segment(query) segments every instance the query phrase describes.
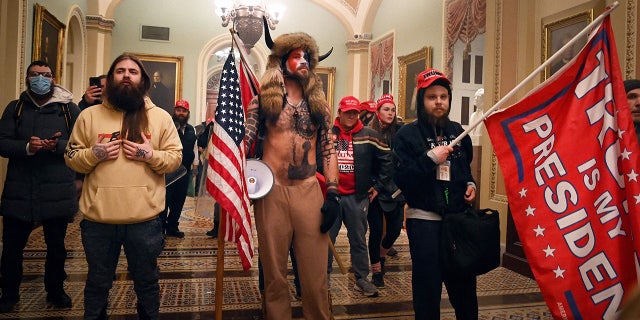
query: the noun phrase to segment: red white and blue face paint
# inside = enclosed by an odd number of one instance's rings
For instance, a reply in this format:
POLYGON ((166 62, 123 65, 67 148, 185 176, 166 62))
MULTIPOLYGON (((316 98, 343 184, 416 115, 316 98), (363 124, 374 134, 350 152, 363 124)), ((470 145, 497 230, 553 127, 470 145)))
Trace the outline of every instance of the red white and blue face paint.
POLYGON ((309 70, 309 55, 301 49, 294 49, 289 55, 286 61, 286 74, 297 75, 303 77, 307 77, 309 70))

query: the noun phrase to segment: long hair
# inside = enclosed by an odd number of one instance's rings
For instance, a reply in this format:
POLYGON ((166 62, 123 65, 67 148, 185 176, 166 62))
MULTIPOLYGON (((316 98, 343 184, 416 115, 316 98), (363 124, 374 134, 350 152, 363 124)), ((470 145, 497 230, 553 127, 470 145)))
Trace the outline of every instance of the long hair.
MULTIPOLYGON (((142 105, 138 106, 133 110, 129 111, 125 111, 121 132, 121 137, 136 143, 142 143, 142 138, 140 134, 147 133, 149 121, 143 98, 143 101, 142 105)), ((141 77, 141 82, 139 86, 144 97, 148 94, 151 84, 150 78, 143 65, 143 64, 137 56, 130 54, 122 54, 113 61, 107 75, 107 86, 110 86, 114 81, 114 74, 116 65, 120 62, 126 60, 130 60, 137 64, 140 69, 141 77)))

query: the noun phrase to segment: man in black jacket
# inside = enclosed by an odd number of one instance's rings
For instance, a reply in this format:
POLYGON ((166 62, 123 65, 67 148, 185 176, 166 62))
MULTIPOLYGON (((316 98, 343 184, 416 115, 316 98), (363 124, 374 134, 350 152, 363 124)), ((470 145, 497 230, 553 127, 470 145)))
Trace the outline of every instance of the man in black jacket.
POLYGON ((180 215, 184 205, 188 191, 189 181, 192 177, 192 169, 197 170, 197 161, 196 156, 197 152, 196 145, 196 136, 194 127, 188 123, 190 111, 189 103, 185 100, 177 100, 175 105, 173 117, 182 145, 182 164, 186 169, 186 174, 167 187, 166 194, 166 209, 160 214, 163 221, 163 226, 166 236, 180 238, 184 238, 185 234, 178 229, 180 215))
MULTIPOLYGON (((387 144, 383 142, 379 133, 369 127, 365 127, 358 117, 360 103, 354 96, 347 96, 340 101, 338 114, 332 130, 338 161, 339 178, 338 189, 341 197, 340 208, 340 215, 328 233, 334 243, 343 222, 348 230, 352 266, 356 280, 354 288, 366 296, 373 297, 378 296, 378 290, 367 278, 369 271, 368 249, 366 241, 366 233, 368 228, 367 215, 369 205, 384 188, 390 188, 392 163, 390 150, 387 144)), ((329 271, 331 271, 332 256, 329 255, 329 271)))
POLYGON ((418 75, 417 82, 417 120, 402 127, 395 135, 393 149, 398 158, 393 177, 397 185, 402 191, 409 207, 406 212, 406 225, 412 263, 412 284, 415 319, 439 319, 442 282, 446 285, 450 301, 454 308, 457 319, 478 319, 478 311, 475 275, 461 274, 453 276, 443 276, 439 261, 439 255, 442 215, 452 212, 462 212, 475 200, 476 189, 470 166, 473 155, 471 139, 467 135, 459 145, 452 146, 448 144, 463 132, 461 125, 448 118, 452 96, 450 82, 439 70, 428 69, 418 75))
POLYGON ((0 313, 9 312, 19 300, 19 289, 23 273, 22 266, 24 249, 32 231, 39 224, 43 225, 44 236, 47 247, 44 281, 47 294, 46 301, 57 308, 71 308, 71 300, 62 287, 67 275, 64 269, 66 256, 65 239, 68 221, 79 210, 74 183, 75 173, 65 165, 63 156, 70 132, 80 111, 72 101, 73 95, 67 90, 55 84, 54 73, 51 67, 43 61, 34 61, 28 66, 25 80, 27 88, 18 99, 9 103, 0 119, 0 155, 9 159, 6 179, 0 205, 0 213, 3 217, 3 249, 0 264, 0 271, 2 275, 2 296, 0 300, 0 313))

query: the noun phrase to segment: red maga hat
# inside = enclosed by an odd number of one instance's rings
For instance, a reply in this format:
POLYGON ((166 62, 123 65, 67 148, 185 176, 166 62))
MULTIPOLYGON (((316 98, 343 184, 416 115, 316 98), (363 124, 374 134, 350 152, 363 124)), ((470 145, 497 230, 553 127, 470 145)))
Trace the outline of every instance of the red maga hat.
POLYGON ((384 94, 377 100, 376 107, 377 109, 381 107, 383 104, 388 103, 393 104, 394 108, 396 106, 393 96, 390 94, 384 94))
POLYGON ((180 99, 181 100, 177 100, 175 104, 175 108, 176 108, 180 107, 185 109, 189 111, 190 109, 190 107, 188 101, 180 99))
POLYGON ((432 68, 430 68, 420 73, 417 77, 416 86, 418 89, 422 88, 426 88, 432 85, 435 81, 440 79, 445 80, 447 84, 451 83, 449 79, 441 72, 432 68))
POLYGON ((339 107, 339 111, 344 112, 350 111, 353 110, 360 111, 360 103, 358 99, 353 96, 346 96, 340 100, 339 107))

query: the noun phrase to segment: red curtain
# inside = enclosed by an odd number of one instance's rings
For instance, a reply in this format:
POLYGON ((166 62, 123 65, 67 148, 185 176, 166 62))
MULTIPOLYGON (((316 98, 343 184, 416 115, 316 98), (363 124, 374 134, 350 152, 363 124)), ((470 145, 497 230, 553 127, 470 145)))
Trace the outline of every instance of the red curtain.
POLYGON ((369 99, 375 99, 374 94, 374 87, 382 85, 382 81, 387 73, 390 76, 393 69, 393 45, 394 39, 392 35, 384 39, 383 39, 371 46, 370 50, 371 54, 371 64, 370 68, 371 72, 371 82, 370 95, 369 99))
POLYGON ((469 46, 476 36, 485 32, 486 18, 486 0, 448 0, 446 4, 447 33, 446 68, 445 73, 450 76, 452 75, 453 52, 453 46, 459 40, 469 46))

